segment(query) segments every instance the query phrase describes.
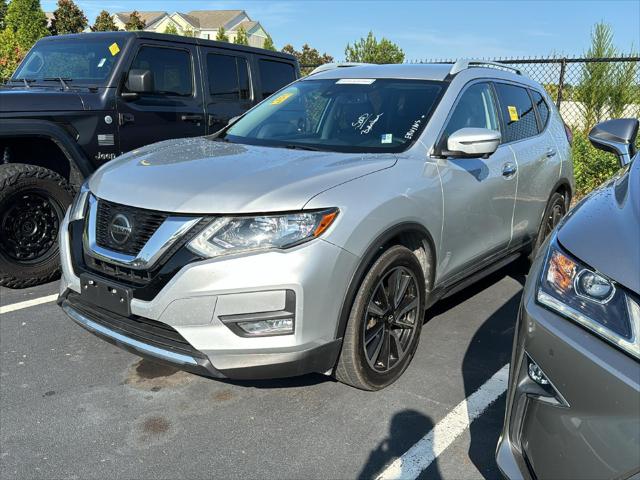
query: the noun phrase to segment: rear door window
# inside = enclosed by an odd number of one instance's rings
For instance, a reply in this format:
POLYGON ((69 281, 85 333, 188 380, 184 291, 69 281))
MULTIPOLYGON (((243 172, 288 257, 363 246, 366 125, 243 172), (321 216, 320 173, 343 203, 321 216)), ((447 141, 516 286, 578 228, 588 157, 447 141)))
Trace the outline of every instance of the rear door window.
POLYGON ((262 91, 262 97, 265 98, 271 95, 286 85, 294 81, 295 79, 295 70, 292 64, 272 60, 260 59, 259 62, 259 67, 262 91))
POLYGON ((544 98, 543 95, 536 91, 531 91, 533 99, 535 105, 538 112, 540 119, 541 127, 543 130, 546 126, 550 115, 550 111, 549 107, 544 98))
POLYGON ((210 53, 207 56, 207 73, 209 84, 209 92, 212 97, 217 100, 229 100, 229 101, 250 99, 251 93, 249 78, 248 64, 245 58, 235 56, 210 53))
POLYGON ((142 46, 138 52, 136 57, 130 69, 140 69, 149 70, 153 73, 154 85, 154 94, 188 96, 193 93, 193 79, 191 53, 189 51, 180 49, 150 46, 142 46))
POLYGON ((505 128, 502 141, 506 143, 521 140, 537 135, 539 131, 536 117, 532 102, 528 92, 525 88, 509 84, 499 83, 495 84, 500 105, 500 109, 505 128))

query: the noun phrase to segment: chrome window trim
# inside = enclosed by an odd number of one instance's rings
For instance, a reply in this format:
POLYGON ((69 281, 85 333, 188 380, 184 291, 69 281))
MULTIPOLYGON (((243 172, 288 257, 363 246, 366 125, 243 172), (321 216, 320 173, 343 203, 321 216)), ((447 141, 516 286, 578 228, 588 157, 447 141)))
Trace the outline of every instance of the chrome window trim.
POLYGON ((92 257, 133 269, 139 270, 151 268, 174 243, 202 219, 200 217, 169 216, 158 228, 136 256, 129 255, 107 249, 98 245, 96 237, 96 228, 98 199, 93 195, 89 195, 87 215, 83 240, 84 249, 92 257))

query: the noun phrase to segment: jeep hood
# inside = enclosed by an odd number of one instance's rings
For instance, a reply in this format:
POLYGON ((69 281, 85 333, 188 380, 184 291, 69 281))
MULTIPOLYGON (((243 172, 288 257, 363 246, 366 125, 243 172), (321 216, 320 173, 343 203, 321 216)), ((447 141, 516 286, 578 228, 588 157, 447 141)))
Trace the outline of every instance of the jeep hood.
POLYGON ((130 152, 103 166, 91 178, 89 186, 95 196, 114 202, 154 210, 181 213, 208 214, 235 214, 300 210, 314 196, 335 186, 394 165, 397 157, 390 154, 355 154, 305 151, 219 142, 203 137, 161 142, 130 152))
POLYGON ((85 109, 82 99, 78 92, 70 90, 66 91, 50 88, 40 88, 35 87, 21 89, 9 88, 0 90, 0 112, 6 113, 21 112, 64 111, 81 111, 85 109))

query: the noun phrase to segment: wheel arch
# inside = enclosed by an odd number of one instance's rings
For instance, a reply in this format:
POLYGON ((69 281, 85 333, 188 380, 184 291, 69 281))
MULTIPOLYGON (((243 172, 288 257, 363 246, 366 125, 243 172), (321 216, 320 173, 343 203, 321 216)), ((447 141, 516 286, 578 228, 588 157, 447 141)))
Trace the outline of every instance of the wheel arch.
POLYGON ((432 290, 435 279, 436 254, 435 243, 431 234, 423 225, 415 222, 402 222, 387 229, 372 241, 365 251, 348 285, 340 310, 335 338, 343 338, 346 329, 352 303, 363 280, 369 268, 384 251, 394 245, 401 245, 405 246, 414 252, 423 268, 427 290, 427 294, 432 290))

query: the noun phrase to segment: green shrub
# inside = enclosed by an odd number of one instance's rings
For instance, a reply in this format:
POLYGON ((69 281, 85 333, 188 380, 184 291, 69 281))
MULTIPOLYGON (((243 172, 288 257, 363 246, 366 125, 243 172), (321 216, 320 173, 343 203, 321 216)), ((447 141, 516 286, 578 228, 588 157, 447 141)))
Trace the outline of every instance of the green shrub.
POLYGON ((574 168, 574 173, 576 184, 576 198, 584 196, 610 178, 619 170, 620 166, 616 157, 612 154, 594 148, 589 141, 586 132, 575 131, 573 139, 572 153, 574 168))

